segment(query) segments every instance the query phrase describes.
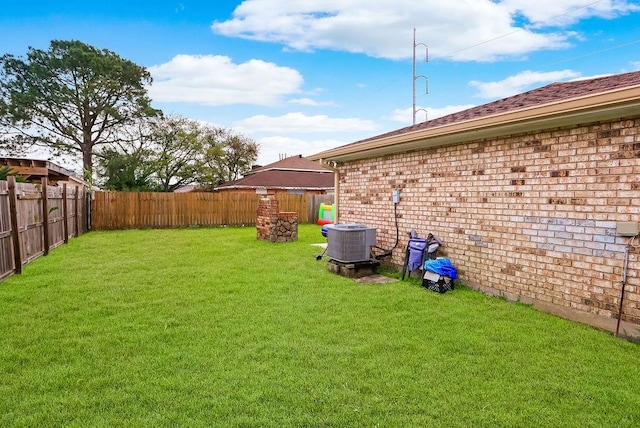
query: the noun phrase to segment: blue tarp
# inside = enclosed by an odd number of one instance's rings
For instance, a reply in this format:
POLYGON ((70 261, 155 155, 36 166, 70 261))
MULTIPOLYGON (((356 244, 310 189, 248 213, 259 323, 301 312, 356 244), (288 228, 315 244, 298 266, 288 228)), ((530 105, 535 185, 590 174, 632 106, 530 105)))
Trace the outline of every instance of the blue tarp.
POLYGON ((455 279, 457 278, 457 274, 456 269, 448 258, 441 257, 434 260, 427 260, 424 266, 425 270, 436 273, 440 275, 455 279))

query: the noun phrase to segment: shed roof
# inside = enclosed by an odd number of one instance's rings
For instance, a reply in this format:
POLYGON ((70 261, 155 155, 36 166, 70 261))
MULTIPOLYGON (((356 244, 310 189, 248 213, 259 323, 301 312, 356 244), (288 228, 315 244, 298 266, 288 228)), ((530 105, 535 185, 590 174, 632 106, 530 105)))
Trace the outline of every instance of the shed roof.
POLYGON ((590 79, 553 83, 543 87, 418 124, 402 128, 309 156, 309 160, 320 160, 340 162, 466 141, 524 132, 552 127, 557 127, 617 118, 638 116, 640 105, 640 72, 627 73, 590 79))
POLYGON ((23 177, 28 181, 38 181, 45 176, 51 182, 63 181, 68 179, 74 177, 73 172, 48 160, 44 160, 24 158, 12 158, 4 157, 0 159, 0 165, 10 167, 12 171, 23 177))

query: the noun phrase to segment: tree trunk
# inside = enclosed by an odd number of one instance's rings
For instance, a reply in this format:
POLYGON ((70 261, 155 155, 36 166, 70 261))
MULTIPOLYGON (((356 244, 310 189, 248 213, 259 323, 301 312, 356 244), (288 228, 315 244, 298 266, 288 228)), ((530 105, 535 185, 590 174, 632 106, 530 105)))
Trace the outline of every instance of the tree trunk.
POLYGON ((91 176, 92 174, 93 167, 92 166, 92 151, 91 147, 87 148, 83 147, 82 153, 83 159, 83 175, 87 176, 91 176))

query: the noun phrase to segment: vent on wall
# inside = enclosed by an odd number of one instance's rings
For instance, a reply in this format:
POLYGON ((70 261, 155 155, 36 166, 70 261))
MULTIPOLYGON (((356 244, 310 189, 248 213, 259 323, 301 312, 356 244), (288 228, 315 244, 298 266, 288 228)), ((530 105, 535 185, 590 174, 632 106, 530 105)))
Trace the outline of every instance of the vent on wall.
POLYGON ((366 261, 370 260, 370 256, 371 247, 376 244, 376 229, 357 224, 334 224, 327 227, 327 256, 335 261, 346 263, 352 263, 366 261))

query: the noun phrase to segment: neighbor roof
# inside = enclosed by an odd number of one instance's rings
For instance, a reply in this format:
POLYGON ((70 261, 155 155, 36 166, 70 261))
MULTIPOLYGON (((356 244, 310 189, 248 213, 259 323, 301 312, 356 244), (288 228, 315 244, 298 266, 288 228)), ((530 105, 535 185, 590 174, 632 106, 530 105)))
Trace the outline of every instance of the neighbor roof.
POLYGON ((294 170, 299 171, 311 171, 325 173, 329 173, 330 171, 314 162, 309 160, 301 155, 297 155, 295 156, 287 157, 280 160, 264 166, 256 168, 246 174, 251 175, 269 170, 283 170, 290 171, 294 170))
POLYGON ((217 187, 216 190, 229 189, 255 189, 259 188, 278 189, 294 189, 325 190, 334 188, 334 181, 333 172, 320 166, 317 162, 310 161, 300 155, 289 157, 265 166, 254 169, 246 176, 240 179, 229 182, 217 187))
POLYGON ((472 140, 488 138, 552 127, 558 127, 593 121, 625 117, 638 116, 640 104, 640 71, 611 76, 567 82, 555 83, 510 97, 366 139, 309 156, 308 160, 346 161, 472 140))

